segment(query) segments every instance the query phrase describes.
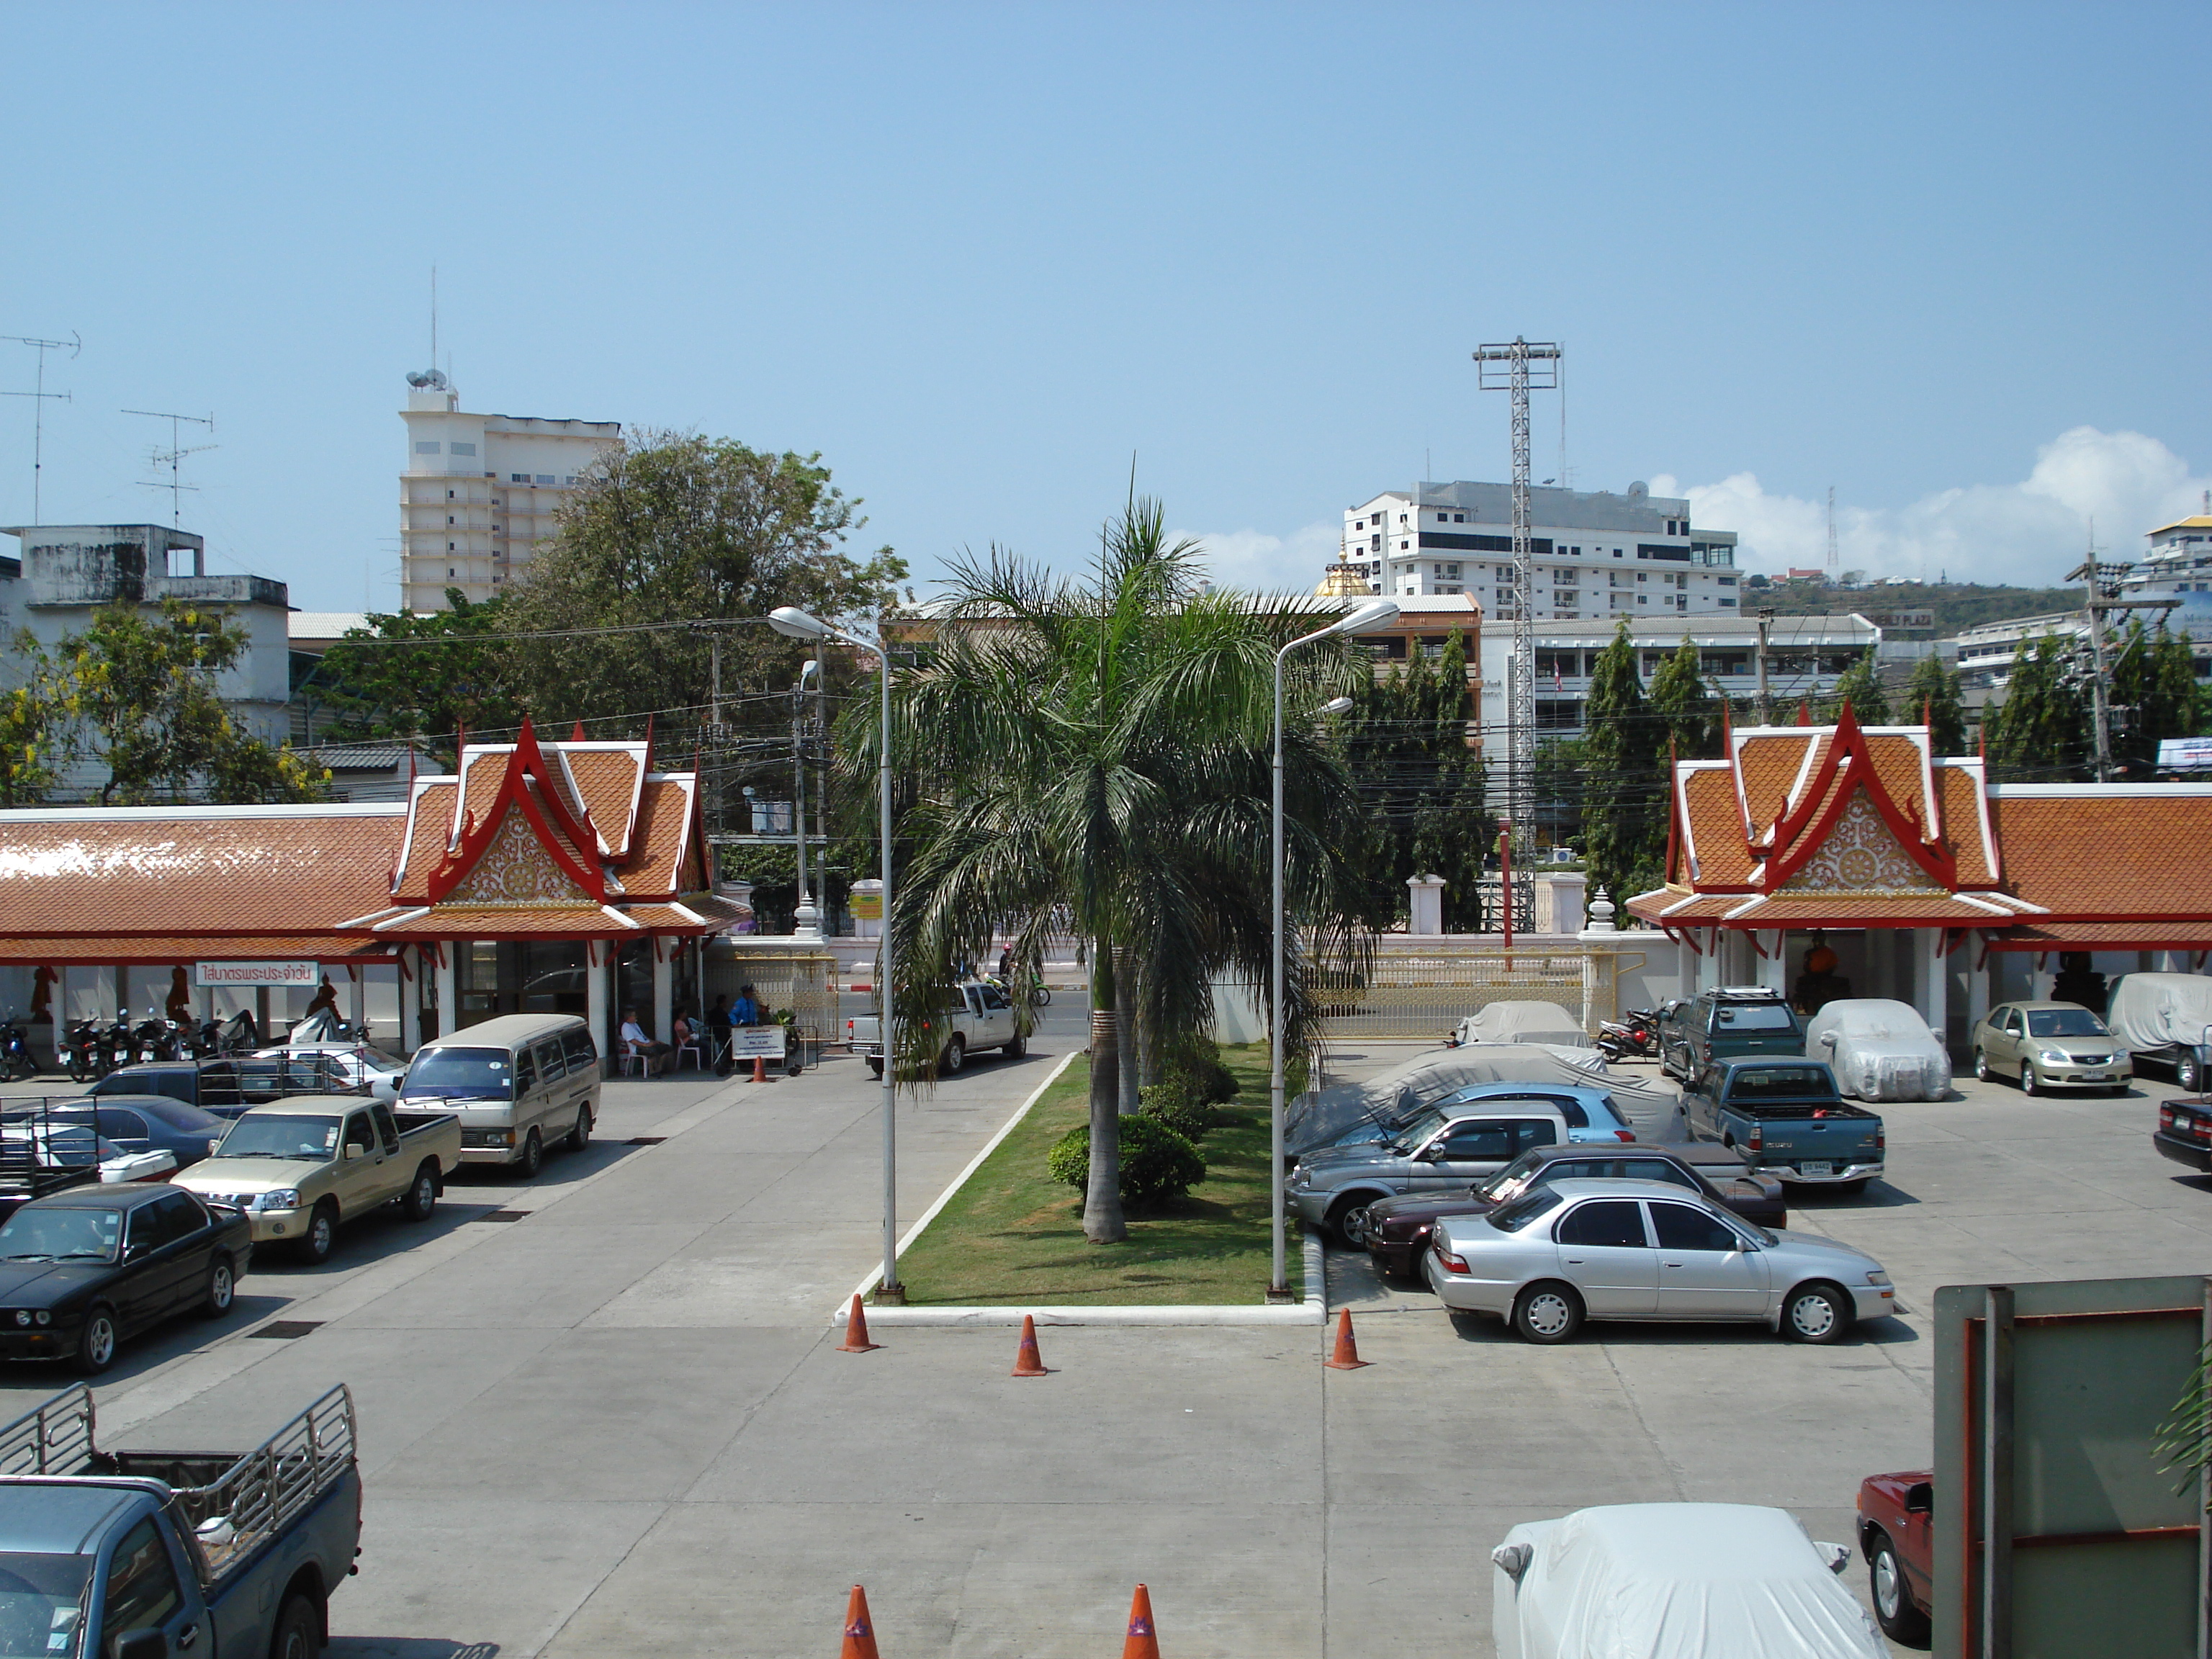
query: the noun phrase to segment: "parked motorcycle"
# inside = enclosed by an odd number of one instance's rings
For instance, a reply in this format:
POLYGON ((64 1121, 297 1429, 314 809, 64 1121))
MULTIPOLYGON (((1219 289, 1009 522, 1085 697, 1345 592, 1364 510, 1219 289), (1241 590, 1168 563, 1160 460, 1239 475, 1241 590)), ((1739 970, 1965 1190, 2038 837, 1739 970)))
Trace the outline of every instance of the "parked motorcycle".
POLYGON ((1661 1052, 1656 1010, 1629 1010, 1621 1021, 1601 1021, 1595 1044, 1611 1063, 1628 1059, 1658 1059, 1661 1052))
POLYGON ((82 1085, 106 1074, 102 1048, 102 1027, 94 1020, 81 1019, 70 1023, 63 1046, 64 1066, 72 1080, 82 1085))
POLYGON ((135 1030, 127 1008, 118 1009, 118 1018, 101 1030, 100 1042, 101 1075, 133 1062, 135 1056, 135 1030))
POLYGON ((179 1054, 175 1025, 166 1018, 149 1018, 138 1024, 131 1033, 128 1053, 134 1063, 148 1063, 178 1059, 179 1054))
POLYGON ((0 1078, 11 1082, 35 1077, 40 1069, 29 1049, 27 1039, 15 1012, 11 1010, 0 1027, 0 1078))

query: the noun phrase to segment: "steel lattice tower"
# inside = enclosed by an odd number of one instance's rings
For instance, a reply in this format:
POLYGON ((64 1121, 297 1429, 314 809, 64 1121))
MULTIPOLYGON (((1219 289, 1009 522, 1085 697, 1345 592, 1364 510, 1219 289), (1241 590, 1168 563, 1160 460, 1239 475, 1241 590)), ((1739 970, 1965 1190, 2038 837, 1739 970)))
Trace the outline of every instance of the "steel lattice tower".
POLYGON ((1508 701, 1508 776, 1506 793, 1513 844, 1525 850, 1534 806, 1534 645, 1535 574, 1530 522, 1530 390, 1556 388, 1562 349, 1556 343, 1532 343, 1518 337, 1511 343, 1482 344, 1474 353, 1481 389, 1508 390, 1511 396, 1514 640, 1508 701))

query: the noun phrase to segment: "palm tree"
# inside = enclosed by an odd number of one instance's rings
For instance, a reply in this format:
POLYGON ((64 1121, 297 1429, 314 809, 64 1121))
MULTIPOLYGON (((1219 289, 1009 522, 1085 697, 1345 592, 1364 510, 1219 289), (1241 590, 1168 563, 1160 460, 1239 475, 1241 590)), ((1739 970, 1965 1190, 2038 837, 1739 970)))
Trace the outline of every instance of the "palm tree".
MULTIPOLYGON (((1091 1158, 1083 1228, 1094 1243, 1127 1237, 1118 1194, 1121 1057, 1116 1011, 1150 1049, 1211 1024, 1217 977, 1267 985, 1271 941, 1269 838, 1273 653, 1316 621, 1205 589, 1194 542, 1167 542, 1158 503, 1134 499, 1104 530, 1094 581, 1079 585, 998 550, 952 562, 942 624, 923 661, 899 675, 893 713, 899 770, 906 779, 892 921, 898 948, 897 1004, 910 1010, 942 1006, 958 963, 985 959, 995 928, 1012 933, 1017 963, 1034 973, 1050 933, 1068 922, 1087 945, 1091 981, 1091 1158)), ((1306 720, 1292 721, 1286 738, 1286 866, 1292 906, 1331 955, 1357 956, 1356 898, 1345 852, 1358 835, 1358 796, 1345 767, 1306 720)), ((1310 708, 1364 672, 1364 653, 1322 648, 1299 665, 1296 705, 1310 708)), ((1297 1052, 1312 1043, 1304 958, 1294 955, 1285 1009, 1297 1052)), ((938 1038, 919 1020, 902 1022, 900 1064, 925 1076, 933 1073, 938 1038)), ((856 708, 848 754, 856 771, 873 763, 873 711, 856 708)))

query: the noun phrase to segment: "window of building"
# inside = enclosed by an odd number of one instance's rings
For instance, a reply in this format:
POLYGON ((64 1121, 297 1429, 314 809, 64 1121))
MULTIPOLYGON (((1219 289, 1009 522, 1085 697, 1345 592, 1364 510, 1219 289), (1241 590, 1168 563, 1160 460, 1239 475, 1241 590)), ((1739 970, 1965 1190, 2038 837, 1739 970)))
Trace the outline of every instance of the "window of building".
POLYGON ((1399 514, 1399 522, 1402 525, 1407 523, 1407 515, 1402 513, 1399 514))
POLYGON ((540 485, 553 485, 556 482, 555 475, 536 475, 536 483, 540 485))
POLYGON ((448 551, 451 552, 456 550, 456 545, 454 542, 449 540, 448 546, 448 551))
POLYGON ((449 501, 456 498, 456 492, 453 489, 449 489, 447 492, 447 496, 449 501))
POLYGON ((472 442, 454 441, 449 445, 449 453, 455 455, 471 456, 477 454, 477 445, 472 442))
POLYGON ((1465 514, 1455 514, 1453 515, 1455 522, 1465 522, 1465 514))
POLYGON ((532 480, 532 475, 526 473, 514 473, 510 475, 510 482, 514 483, 529 484, 532 480))
POLYGON ((454 577, 457 573, 455 568, 449 566, 448 574, 449 578, 454 577))
POLYGON ((418 454, 438 454, 441 450, 440 443, 435 441, 419 441, 414 446, 415 453, 418 454))

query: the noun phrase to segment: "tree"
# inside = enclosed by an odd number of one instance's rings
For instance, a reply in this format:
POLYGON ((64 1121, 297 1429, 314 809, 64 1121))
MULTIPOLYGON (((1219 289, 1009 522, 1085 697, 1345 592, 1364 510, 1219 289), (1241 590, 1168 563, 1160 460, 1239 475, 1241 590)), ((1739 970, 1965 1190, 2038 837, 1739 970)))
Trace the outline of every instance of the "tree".
POLYGON ((650 431, 626 448, 607 451, 584 477, 526 580, 512 590, 500 620, 509 637, 510 688, 541 725, 557 726, 574 719, 617 719, 641 726, 649 712, 678 724, 704 722, 717 644, 726 724, 781 725, 788 717, 781 690, 794 676, 805 648, 758 626, 656 628, 562 639, 530 635, 671 623, 753 623, 777 606, 795 605, 830 621, 848 622, 890 604, 907 566, 886 546, 862 563, 839 550, 847 536, 865 524, 815 455, 762 453, 732 441, 650 431), (772 705, 746 701, 773 681, 778 689, 772 705))
POLYGON ((2147 781, 2156 770, 2159 743, 2165 738, 2198 735, 2203 719, 2202 694, 2197 683, 2189 635, 2148 629, 2135 617, 2110 660, 2110 699, 2114 715, 2113 755, 2125 777, 2147 781))
MULTIPOLYGON (((1085 942, 1091 977, 1091 1157, 1083 1226, 1094 1243, 1127 1237, 1118 1195, 1120 1057, 1113 1017, 1124 1000, 1162 1050, 1210 1025, 1218 976, 1265 987, 1271 978, 1270 763, 1273 653, 1316 618, 1269 614, 1236 595, 1204 591, 1196 543, 1168 543, 1158 504, 1135 499, 1105 528, 1094 576, 1081 584, 1002 552, 952 560, 934 651, 894 681, 896 775, 906 781, 892 918, 900 1007, 942 1006, 956 963, 986 958, 996 928, 1011 931, 1020 970, 1035 971, 1048 934, 1067 925, 1085 942)), ((1356 682, 1366 656, 1322 643, 1291 659, 1285 726, 1286 890, 1292 916, 1328 943, 1349 938, 1357 898, 1346 863, 1362 825, 1352 781, 1314 718, 1319 702, 1356 682)), ((871 774, 880 740, 875 698, 857 698, 845 718, 843 764, 856 787, 871 774)), ((1285 1012, 1293 1048, 1310 1046, 1312 954, 1293 944, 1285 1012)), ((902 1061, 927 1071, 941 1036, 918 1020, 900 1021, 902 1061)))
POLYGON ((1652 678, 1647 696, 1650 710, 1663 724, 1673 753, 1683 759, 1715 757, 1718 754, 1722 724, 1722 700, 1711 692, 1703 678, 1701 653, 1686 633, 1676 650, 1664 659, 1652 678))
POLYGON ((1362 854, 1356 861, 1361 884, 1360 919, 1370 927, 1384 928, 1407 912, 1410 877, 1432 873, 1444 879, 1444 927, 1452 933, 1480 930, 1485 860, 1496 839, 1496 823, 1484 802, 1484 769, 1465 741, 1470 701, 1465 678, 1466 654, 1459 635, 1453 635, 1434 659, 1419 651, 1377 680, 1370 676, 1352 691, 1357 708, 1338 725, 1344 755, 1365 806, 1362 854))
POLYGON ((71 757, 72 686, 27 631, 16 640, 16 655, 24 670, 24 684, 0 693, 0 806, 32 806, 47 800, 71 757))
POLYGON ((186 798, 202 787, 214 801, 262 801, 319 799, 328 775, 238 730, 215 686, 216 677, 238 661, 248 636, 227 614, 166 597, 155 610, 126 602, 100 608, 84 633, 63 639, 50 657, 25 635, 18 646, 34 654, 38 667, 68 685, 66 706, 75 722, 71 751, 106 767, 108 775, 99 796, 103 805, 186 798))
POLYGON ((1875 670, 1875 650, 1870 646, 1838 678, 1825 704, 1826 716, 1831 721, 1838 717, 1843 708, 1848 705, 1861 726, 1889 725, 1892 712, 1875 670))
POLYGON ((2008 781, 2065 781, 2085 776, 2089 742, 2087 701, 2071 672, 2075 641, 2049 634, 2033 641, 2024 639, 2017 645, 2002 707, 1997 713, 1990 749, 2000 778, 2008 781))
POLYGON ((501 730, 519 726, 522 710, 512 686, 511 648, 501 633, 507 605, 504 594, 487 602, 473 602, 458 586, 446 590, 449 610, 427 613, 372 613, 365 628, 351 629, 331 647, 304 688, 319 691, 329 704, 337 729, 350 735, 428 739, 441 750, 450 750, 459 731, 501 730))
POLYGON ((1638 671, 1638 653, 1625 617, 1594 665, 1585 714, 1584 842, 1592 891, 1601 885, 1619 901, 1662 883, 1667 804, 1672 782, 1665 775, 1665 726, 1647 705, 1638 671))
POLYGON ((1929 727, 1932 752, 1940 757, 1966 754, 1966 719, 1959 673, 1932 651, 1917 662, 1905 690, 1905 717, 1909 722, 1924 720, 1929 727))

